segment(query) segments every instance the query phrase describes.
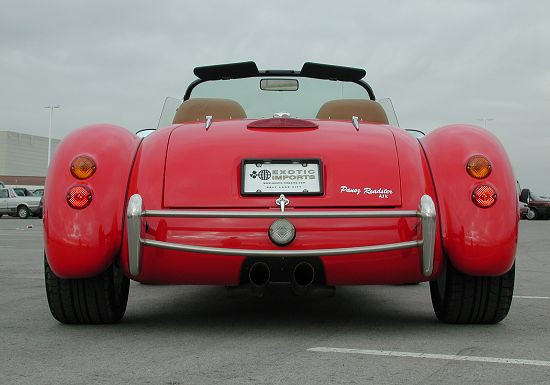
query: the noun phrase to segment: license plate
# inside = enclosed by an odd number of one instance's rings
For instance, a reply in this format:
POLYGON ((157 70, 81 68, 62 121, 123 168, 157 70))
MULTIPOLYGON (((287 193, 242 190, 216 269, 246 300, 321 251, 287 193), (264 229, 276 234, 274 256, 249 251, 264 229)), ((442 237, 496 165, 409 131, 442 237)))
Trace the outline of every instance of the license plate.
POLYGON ((322 188, 322 170, 320 160, 316 159, 284 160, 264 160, 250 159, 242 161, 242 178, 241 193, 244 195, 274 195, 281 194, 304 195, 319 195, 323 193, 322 188))

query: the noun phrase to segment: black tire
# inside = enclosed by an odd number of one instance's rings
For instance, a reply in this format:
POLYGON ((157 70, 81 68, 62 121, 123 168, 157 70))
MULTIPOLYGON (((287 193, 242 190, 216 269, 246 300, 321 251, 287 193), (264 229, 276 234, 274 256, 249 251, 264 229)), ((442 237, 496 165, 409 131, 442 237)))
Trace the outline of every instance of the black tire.
POLYGON ((45 272, 45 281, 47 297, 50 310, 54 318, 63 324, 106 324, 119 322, 125 313, 129 290, 129 280, 118 267, 113 264, 106 271, 92 278, 80 279, 63 279, 56 276, 50 268, 46 258, 44 258, 45 272))
POLYGON ((515 273, 515 265, 506 273, 500 276, 470 276, 459 271, 448 261, 436 280, 429 282, 433 308, 438 319, 443 322, 457 324, 493 324, 502 321, 508 314, 512 301, 515 273))
POLYGON ((29 217, 30 213, 28 207, 24 206, 25 205, 20 205, 17 209, 17 216, 22 219, 25 219, 29 217))

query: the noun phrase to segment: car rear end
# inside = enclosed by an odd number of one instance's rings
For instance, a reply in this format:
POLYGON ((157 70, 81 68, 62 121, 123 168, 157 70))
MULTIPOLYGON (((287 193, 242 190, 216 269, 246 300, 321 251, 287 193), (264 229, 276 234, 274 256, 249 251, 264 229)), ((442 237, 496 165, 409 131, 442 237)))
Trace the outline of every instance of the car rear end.
POLYGON ((435 273, 440 257, 433 188, 418 141, 400 130, 378 124, 363 124, 358 132, 350 122, 312 121, 300 127, 289 128, 281 121, 259 123, 255 120, 216 121, 207 131, 201 123, 185 124, 164 129, 145 139, 138 151, 127 196, 127 218, 121 262, 124 268, 136 280, 149 282, 191 284, 210 284, 234 286, 251 283, 257 287, 269 282, 291 282, 294 286, 402 283, 427 280, 435 273))

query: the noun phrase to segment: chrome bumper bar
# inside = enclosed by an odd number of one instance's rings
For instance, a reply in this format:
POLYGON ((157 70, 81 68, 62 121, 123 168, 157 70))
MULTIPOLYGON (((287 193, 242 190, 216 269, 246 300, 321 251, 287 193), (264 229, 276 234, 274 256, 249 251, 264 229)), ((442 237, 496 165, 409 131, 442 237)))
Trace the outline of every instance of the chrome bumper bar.
POLYGON ((272 256, 285 257, 318 256, 370 253, 418 247, 422 247, 422 274, 427 277, 432 274, 435 242, 436 218, 435 204, 427 194, 421 197, 418 211, 397 210, 391 211, 246 211, 240 211, 176 210, 143 210, 143 203, 140 194, 135 194, 130 197, 127 210, 127 229, 130 273, 135 276, 139 275, 141 268, 141 253, 142 245, 167 249, 199 253, 246 256, 272 256), (211 218, 380 218, 419 217, 422 225, 422 239, 397 243, 344 248, 293 250, 270 249, 266 250, 222 248, 199 246, 184 244, 165 242, 141 238, 142 217, 211 218))

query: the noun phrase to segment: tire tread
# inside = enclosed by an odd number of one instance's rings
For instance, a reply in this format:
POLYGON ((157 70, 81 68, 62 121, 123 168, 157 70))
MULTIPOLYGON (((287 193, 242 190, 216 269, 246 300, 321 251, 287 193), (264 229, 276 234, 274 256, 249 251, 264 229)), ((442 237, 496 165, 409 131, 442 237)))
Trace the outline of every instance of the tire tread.
POLYGON ((53 317, 61 323, 70 324, 96 324, 115 323, 120 321, 125 312, 128 297, 129 285, 129 279, 120 273, 115 273, 116 266, 112 265, 105 271, 94 277, 79 279, 65 279, 57 277, 50 267, 45 256, 44 260, 45 268, 45 283, 48 302, 53 317), (118 284, 113 283, 115 278, 119 280, 118 284), (116 293, 117 288, 121 293, 116 293))
POLYGON ((500 276, 473 276, 460 272, 447 260, 446 270, 441 274, 446 274, 446 286, 444 290, 444 298, 441 299, 438 280, 430 281, 430 289, 434 310, 438 319, 447 323, 468 324, 466 323, 487 324, 498 323, 504 319, 508 313, 512 302, 515 273, 515 265, 506 273, 500 276))

